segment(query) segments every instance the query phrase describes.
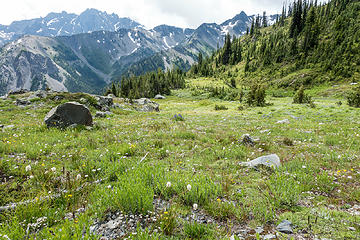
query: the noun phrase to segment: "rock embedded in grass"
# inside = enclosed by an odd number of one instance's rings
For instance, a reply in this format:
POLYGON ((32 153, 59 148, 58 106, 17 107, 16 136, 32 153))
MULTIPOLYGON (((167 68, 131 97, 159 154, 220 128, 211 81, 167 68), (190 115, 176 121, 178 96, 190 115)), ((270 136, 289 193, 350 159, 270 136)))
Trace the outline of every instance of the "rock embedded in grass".
POLYGON ((159 94, 155 96, 154 99, 158 99, 163 100, 161 99, 165 99, 167 98, 163 96, 159 94))
POLYGON ((137 111, 146 112, 151 112, 155 111, 158 112, 160 111, 159 106, 159 104, 152 101, 146 98, 142 98, 140 99, 134 100, 134 104, 133 105, 137 111))
POLYGON ((26 106, 31 104, 32 103, 28 100, 24 99, 16 99, 16 105, 19 106, 26 106))
POLYGON ((54 127, 65 128, 75 124, 87 126, 92 126, 93 122, 92 116, 88 108, 80 103, 74 102, 69 102, 58 106, 52 109, 46 116, 44 120, 45 124, 49 127, 54 127))
POLYGON ((261 165, 266 166, 272 168, 276 168, 280 167, 281 164, 280 159, 277 154, 273 154, 271 155, 263 156, 253 160, 249 162, 243 162, 239 164, 242 166, 255 168, 261 165))
POLYGON ((285 120, 281 120, 276 123, 280 124, 290 124, 290 121, 287 119, 283 119, 285 120))
POLYGON ((292 234, 293 233, 292 224, 290 221, 286 220, 283 221, 278 225, 276 229, 280 232, 288 234, 292 234))
POLYGON ((97 110, 95 117, 102 118, 104 118, 108 116, 110 116, 113 114, 109 111, 104 112, 98 111, 97 110))
POLYGON ((255 144, 255 140, 248 134, 244 134, 242 137, 242 139, 241 143, 245 145, 252 146, 256 145, 255 144))

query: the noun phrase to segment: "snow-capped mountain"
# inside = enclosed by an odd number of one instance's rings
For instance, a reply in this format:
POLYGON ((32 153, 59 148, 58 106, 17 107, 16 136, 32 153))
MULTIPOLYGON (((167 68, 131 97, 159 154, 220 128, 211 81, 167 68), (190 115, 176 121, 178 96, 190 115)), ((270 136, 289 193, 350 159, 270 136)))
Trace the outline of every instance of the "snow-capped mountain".
POLYGON ((185 29, 165 25, 161 25, 149 30, 128 19, 122 20, 115 15, 108 15, 95 10, 91 9, 78 16, 69 14, 50 14, 44 19, 33 21, 41 24, 35 28, 36 23, 30 24, 27 20, 25 26, 14 22, 11 28, 14 32, 0 35, 9 38, 15 37, 20 32, 33 30, 35 35, 26 35, 3 46, 0 50, 0 95, 4 94, 11 90, 22 89, 36 90, 48 87, 54 90, 77 92, 83 92, 98 93, 114 79, 119 79, 121 75, 134 74, 140 74, 160 68, 167 69, 177 66, 186 71, 196 61, 199 51, 208 56, 218 47, 223 46, 226 34, 239 36, 245 33, 247 29, 251 24, 252 17, 249 17, 243 12, 219 25, 215 23, 204 23, 196 29, 185 29), (56 33, 52 31, 51 27, 58 29, 56 33), (95 31, 90 30, 99 28, 105 30, 95 31), (57 36, 42 36, 50 33, 57 36), (70 34, 70 32, 82 32, 79 34, 70 34), (48 30, 44 30, 44 26, 48 26, 48 30), (61 25, 60 22, 67 23, 61 25))
POLYGON ((142 25, 128 18, 121 18, 115 14, 107 14, 106 12, 102 12, 95 9, 88 9, 79 15, 68 13, 64 11, 60 13, 49 13, 46 17, 20 21, 15 21, 8 26, 0 25, 0 46, 6 43, 17 39, 23 35, 33 35, 53 37, 58 36, 65 36, 102 30, 109 31, 116 31, 122 28, 131 29, 142 25))

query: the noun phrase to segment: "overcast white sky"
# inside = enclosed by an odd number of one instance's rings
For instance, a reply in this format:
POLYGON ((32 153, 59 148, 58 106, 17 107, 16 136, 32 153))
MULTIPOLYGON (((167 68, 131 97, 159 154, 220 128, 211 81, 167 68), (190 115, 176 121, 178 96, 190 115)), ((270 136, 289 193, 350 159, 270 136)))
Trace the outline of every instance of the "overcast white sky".
POLYGON ((284 0, 4 0, 0 9, 0 24, 7 25, 13 21, 40 17, 44 17, 50 12, 58 12, 65 11, 78 14, 88 8, 94 8, 111 13, 115 13, 122 17, 129 17, 148 27, 153 27, 162 24, 172 25, 180 27, 188 27, 197 28, 201 23, 208 22, 213 22, 220 23, 231 18, 242 11, 244 11, 249 15, 257 13, 262 13, 265 9, 268 14, 281 13, 281 11, 284 0))

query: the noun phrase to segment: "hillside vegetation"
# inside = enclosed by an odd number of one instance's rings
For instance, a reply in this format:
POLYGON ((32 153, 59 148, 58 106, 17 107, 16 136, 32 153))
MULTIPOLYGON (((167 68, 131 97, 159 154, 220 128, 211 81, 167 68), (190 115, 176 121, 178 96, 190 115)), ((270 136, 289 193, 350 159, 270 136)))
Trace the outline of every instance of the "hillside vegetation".
POLYGON ((292 5, 287 13, 285 9, 275 25, 268 27, 262 23, 260 17, 256 18, 246 35, 237 39, 227 36, 224 47, 208 58, 203 59, 200 55, 198 64, 193 66, 190 72, 192 76, 229 79, 234 79, 240 86, 255 82, 267 83, 272 88, 297 88, 302 85, 315 86, 326 84, 340 84, 346 82, 357 82, 360 78, 360 2, 353 0, 334 0, 320 7, 316 3, 299 0, 292 5))
POLYGON ((197 64, 187 73, 177 70, 151 72, 141 76, 130 76, 110 85, 105 93, 113 93, 114 105, 99 118, 96 97, 82 93, 77 94, 48 92, 41 98, 31 98, 32 92, 0 98, 0 232, 0 239, 179 239, 360 239, 360 86, 353 88, 359 80, 359 1, 334 0, 323 6, 312 3, 298 1, 280 17, 274 26, 267 27, 258 15, 245 37, 231 39, 228 34, 225 45, 210 57, 199 55, 197 64), (93 127, 73 126, 66 129, 47 128, 43 119, 54 106, 70 101, 78 101, 87 104, 95 118, 93 127), (166 99, 152 100, 160 105, 160 112, 140 112, 130 106, 135 98, 146 97, 152 98, 157 94, 166 94, 166 99), (260 157, 268 157, 259 166, 253 162, 260 157), (349 95, 344 93, 353 87, 349 95))

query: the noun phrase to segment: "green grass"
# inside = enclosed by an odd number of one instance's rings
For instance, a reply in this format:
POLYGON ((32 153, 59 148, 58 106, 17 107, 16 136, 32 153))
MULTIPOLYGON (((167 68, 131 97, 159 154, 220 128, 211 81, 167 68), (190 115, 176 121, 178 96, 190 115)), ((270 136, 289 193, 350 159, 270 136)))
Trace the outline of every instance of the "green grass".
MULTIPOLYGON (((359 227, 360 217, 351 215, 344 206, 352 206, 360 203, 360 167, 359 163, 360 141, 360 109, 335 104, 340 99, 328 98, 315 98, 316 109, 304 105, 292 104, 292 97, 278 98, 268 97, 266 101, 274 104, 266 107, 245 108, 238 110, 240 103, 194 97, 186 89, 176 91, 160 104, 160 113, 144 113, 117 109, 111 119, 97 119, 94 128, 90 130, 80 128, 69 130, 47 129, 43 123, 44 116, 58 102, 52 102, 51 98, 35 102, 39 106, 17 107, 12 100, 0 101, 0 124, 15 126, 0 132, 0 205, 36 199, 32 204, 20 206, 12 211, 0 212, 0 234, 6 234, 12 239, 67 239, 85 233, 84 239, 98 239, 88 230, 95 218, 102 218, 106 213, 116 211, 138 214, 153 210, 153 197, 162 198, 172 205, 171 212, 177 221, 164 223, 168 230, 156 233, 139 230, 134 239, 227 239, 232 235, 231 226, 246 226, 253 227, 264 225, 274 230, 274 225, 285 219, 292 221, 298 231, 307 230, 305 235, 338 239, 355 239, 360 237, 359 227), (275 170, 261 168, 256 170, 240 167, 238 163, 273 153, 279 154, 283 166, 275 170), (189 216, 195 203, 200 211, 216 220, 215 225, 187 224, 181 217, 189 216), (28 224, 46 216, 46 224, 41 230, 26 232, 28 224), (243 133, 259 139, 254 147, 240 144, 243 133), (75 220, 64 220, 65 215, 83 207, 87 209, 75 220), (186 121, 173 121, 173 115, 180 113, 186 121), (214 111, 217 106, 226 106, 227 111, 214 111), (290 124, 277 124, 278 120, 289 119, 290 124), (53 194, 60 195, 44 201, 40 199, 53 194), (285 144, 283 139, 294 144, 285 144), (103 180, 95 185, 96 180, 103 180)), ((66 94, 66 99, 79 99, 78 95, 66 94)), ((91 106, 92 114, 97 111, 91 106)))

